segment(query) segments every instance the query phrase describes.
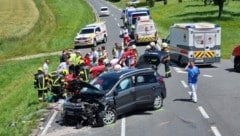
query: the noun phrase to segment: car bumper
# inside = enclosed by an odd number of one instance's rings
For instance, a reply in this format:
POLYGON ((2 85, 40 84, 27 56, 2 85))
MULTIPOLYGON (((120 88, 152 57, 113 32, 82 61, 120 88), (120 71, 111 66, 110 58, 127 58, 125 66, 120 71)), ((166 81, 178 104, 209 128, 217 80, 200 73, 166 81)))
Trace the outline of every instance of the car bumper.
POLYGON ((75 45, 76 46, 80 46, 93 45, 93 42, 91 41, 74 41, 75 45))
POLYGON ((145 37, 140 37, 137 39, 136 40, 137 43, 142 43, 153 42, 157 41, 157 38, 154 36, 143 36, 145 37))
POLYGON ((100 16, 109 16, 109 13, 100 13, 100 16))

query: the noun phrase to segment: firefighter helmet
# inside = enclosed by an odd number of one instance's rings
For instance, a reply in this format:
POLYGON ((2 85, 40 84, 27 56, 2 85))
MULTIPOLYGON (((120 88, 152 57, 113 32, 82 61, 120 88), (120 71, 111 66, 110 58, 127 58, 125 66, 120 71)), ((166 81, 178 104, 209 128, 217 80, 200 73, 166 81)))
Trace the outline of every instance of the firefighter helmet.
POLYGON ((162 42, 162 47, 164 48, 168 47, 168 44, 164 42, 163 44, 162 42))
POLYGON ((39 66, 38 71, 43 71, 43 69, 44 68, 40 67, 39 66))
POLYGON ((67 75, 69 74, 68 69, 67 71, 66 69, 62 71, 62 74, 66 76, 67 75))

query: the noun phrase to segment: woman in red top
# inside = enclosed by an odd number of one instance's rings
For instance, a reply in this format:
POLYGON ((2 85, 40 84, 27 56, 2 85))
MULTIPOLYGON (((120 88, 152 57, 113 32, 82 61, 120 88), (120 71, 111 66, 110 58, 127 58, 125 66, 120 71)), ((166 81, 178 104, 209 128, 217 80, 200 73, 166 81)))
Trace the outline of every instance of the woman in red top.
POLYGON ((88 53, 84 56, 83 61, 84 59, 85 66, 91 66, 91 60, 89 56, 89 53, 88 53))

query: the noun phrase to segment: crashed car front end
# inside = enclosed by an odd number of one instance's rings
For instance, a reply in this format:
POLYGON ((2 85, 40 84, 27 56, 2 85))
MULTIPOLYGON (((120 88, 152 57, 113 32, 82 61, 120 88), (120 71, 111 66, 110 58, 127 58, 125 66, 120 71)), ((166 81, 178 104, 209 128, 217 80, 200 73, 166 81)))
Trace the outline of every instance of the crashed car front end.
POLYGON ((104 106, 100 102, 96 100, 92 100, 88 99, 88 100, 80 98, 75 98, 73 97, 66 101, 63 106, 63 120, 64 124, 74 124, 78 126, 79 125, 88 125, 93 126, 100 125, 98 112, 99 114, 104 108, 104 106))
POLYGON ((82 91, 78 91, 78 94, 74 94, 73 96, 67 98, 63 106, 63 124, 67 125, 70 124, 76 124, 77 126, 86 125, 94 126, 98 125, 102 125, 103 124, 99 121, 100 119, 100 115, 101 111, 103 111, 105 106, 104 105, 101 101, 103 101, 104 97, 104 93, 103 93, 97 88, 83 81, 79 80, 73 80, 70 84, 75 88, 79 88, 75 86, 80 86, 82 91))

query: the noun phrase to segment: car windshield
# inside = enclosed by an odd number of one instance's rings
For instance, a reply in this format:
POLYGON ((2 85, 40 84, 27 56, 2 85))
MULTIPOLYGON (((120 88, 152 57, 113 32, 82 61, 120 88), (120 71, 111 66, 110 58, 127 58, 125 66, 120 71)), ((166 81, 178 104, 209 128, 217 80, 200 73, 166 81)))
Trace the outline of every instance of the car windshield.
POLYGON ((137 21, 138 17, 143 16, 147 16, 147 13, 137 13, 139 14, 134 14, 132 17, 132 24, 136 24, 136 19, 137 21))
POLYGON ((113 77, 107 76, 101 76, 99 77, 98 77, 91 81, 90 84, 94 86, 100 90, 101 91, 105 93, 107 93, 110 89, 111 91, 111 88, 115 85, 118 80, 118 79, 113 77))
POLYGON ((155 31, 155 26, 153 24, 149 23, 150 24, 143 24, 138 26, 137 29, 138 32, 148 32, 155 31))
POLYGON ((82 29, 80 33, 81 34, 85 34, 94 33, 94 29, 82 29))
POLYGON ((101 8, 101 11, 107 11, 109 9, 107 8, 101 8))

